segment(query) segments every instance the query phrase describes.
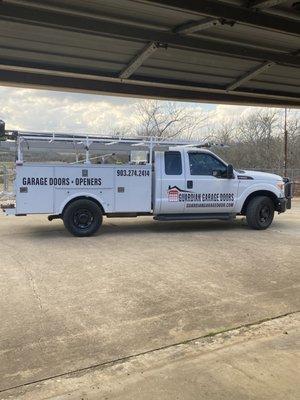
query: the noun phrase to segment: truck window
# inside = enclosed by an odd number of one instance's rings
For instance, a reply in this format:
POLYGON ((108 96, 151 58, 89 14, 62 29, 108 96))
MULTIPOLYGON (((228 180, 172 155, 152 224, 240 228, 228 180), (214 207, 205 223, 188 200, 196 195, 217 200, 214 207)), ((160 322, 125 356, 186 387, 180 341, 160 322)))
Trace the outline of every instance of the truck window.
POLYGON ((181 153, 177 151, 167 151, 169 152, 165 152, 164 156, 165 164, 165 174, 168 175, 181 175, 182 173, 182 166, 181 153))
POLYGON ((189 153, 189 157, 190 173, 192 175, 213 175, 213 171, 217 171, 221 174, 219 176, 226 175, 227 167, 220 161, 216 158, 209 154, 197 152, 198 153, 189 153))

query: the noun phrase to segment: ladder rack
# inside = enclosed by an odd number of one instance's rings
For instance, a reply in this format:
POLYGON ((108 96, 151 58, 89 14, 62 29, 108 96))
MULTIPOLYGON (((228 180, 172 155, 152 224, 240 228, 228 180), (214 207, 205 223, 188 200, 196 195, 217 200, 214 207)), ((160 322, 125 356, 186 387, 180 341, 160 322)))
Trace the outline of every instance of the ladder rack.
POLYGON ((210 144, 202 141, 192 140, 184 140, 164 139, 156 137, 134 137, 108 136, 73 134, 46 132, 10 131, 5 131, 5 137, 11 140, 15 140, 17 144, 17 164, 23 164, 23 152, 24 148, 34 150, 45 150, 50 151, 54 149, 58 151, 77 151, 84 150, 86 155, 85 163, 90 163, 90 151, 108 152, 130 152, 136 150, 145 151, 149 151, 149 163, 152 163, 152 152, 155 150, 165 150, 176 147, 210 147, 210 144))

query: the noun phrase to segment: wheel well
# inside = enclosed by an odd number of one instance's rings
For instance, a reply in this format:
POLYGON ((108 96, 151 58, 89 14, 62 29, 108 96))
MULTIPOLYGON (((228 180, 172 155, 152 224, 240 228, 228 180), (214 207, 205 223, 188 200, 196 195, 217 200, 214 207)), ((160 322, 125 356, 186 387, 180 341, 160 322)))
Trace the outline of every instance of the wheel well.
POLYGON ((247 207, 249 203, 254 197, 261 196, 266 196, 270 198, 273 202, 274 203, 274 207, 276 208, 277 202, 277 197, 273 192, 264 190, 260 190, 252 193, 248 196, 244 202, 241 212, 242 216, 246 214, 247 207))
POLYGON ((94 198, 89 196, 79 196, 72 199, 65 205, 63 209, 62 214, 63 215, 66 208, 72 203, 78 200, 82 200, 81 199, 93 201, 94 203, 98 205, 101 210, 101 211, 104 216, 105 212, 104 209, 100 202, 94 198))

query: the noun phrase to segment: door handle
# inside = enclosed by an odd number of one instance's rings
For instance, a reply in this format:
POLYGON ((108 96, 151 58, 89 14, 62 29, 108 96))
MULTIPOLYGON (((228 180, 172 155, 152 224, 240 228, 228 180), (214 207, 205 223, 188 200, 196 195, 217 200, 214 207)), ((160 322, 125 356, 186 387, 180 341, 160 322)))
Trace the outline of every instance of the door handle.
POLYGON ((188 189, 192 189, 193 187, 193 181, 192 180, 188 180, 187 183, 187 187, 188 189))

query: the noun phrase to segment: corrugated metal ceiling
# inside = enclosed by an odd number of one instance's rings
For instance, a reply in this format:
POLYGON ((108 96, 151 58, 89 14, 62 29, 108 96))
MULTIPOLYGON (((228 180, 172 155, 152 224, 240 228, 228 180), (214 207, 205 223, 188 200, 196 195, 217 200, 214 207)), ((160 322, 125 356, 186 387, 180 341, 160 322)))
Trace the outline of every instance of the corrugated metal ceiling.
POLYGON ((187 0, 144 1, 122 0, 87 0, 83 2, 78 0, 1 0, 0 5, 0 83, 26 86, 55 88, 80 91, 101 92, 135 96, 144 96, 197 101, 209 101, 240 104, 261 104, 281 106, 300 106, 300 39, 300 7, 293 1, 241 0, 237 1, 187 0))

